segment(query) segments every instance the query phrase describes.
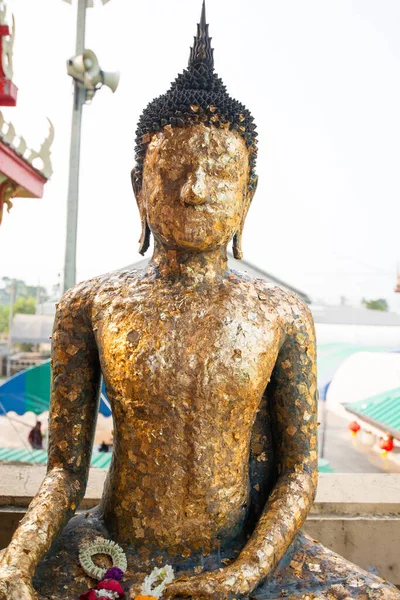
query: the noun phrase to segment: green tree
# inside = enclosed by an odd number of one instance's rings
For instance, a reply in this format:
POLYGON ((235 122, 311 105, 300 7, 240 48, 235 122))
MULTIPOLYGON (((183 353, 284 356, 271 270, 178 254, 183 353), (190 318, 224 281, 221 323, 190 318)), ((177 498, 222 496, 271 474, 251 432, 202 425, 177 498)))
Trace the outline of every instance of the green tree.
POLYGON ((362 303, 367 308, 373 310, 377 310, 387 312, 389 309, 387 301, 385 299, 381 299, 371 300, 364 299, 363 298, 362 303))
MULTIPOLYGON (((36 308, 36 299, 32 297, 30 298, 19 297, 14 304, 14 314, 35 314, 36 308)), ((0 333, 8 333, 9 306, 0 306, 0 333)))
POLYGON ((1 282, 2 281, 6 290, 10 289, 11 285, 15 286, 16 296, 17 298, 21 297, 28 298, 35 298, 39 295, 41 301, 43 302, 47 300, 49 296, 46 288, 42 286, 36 286, 28 285, 22 280, 12 279, 6 276, 1 278, 1 282))
POLYGON ((15 301, 14 308, 14 314, 35 314, 36 306, 36 299, 32 297, 26 298, 20 297, 15 301))

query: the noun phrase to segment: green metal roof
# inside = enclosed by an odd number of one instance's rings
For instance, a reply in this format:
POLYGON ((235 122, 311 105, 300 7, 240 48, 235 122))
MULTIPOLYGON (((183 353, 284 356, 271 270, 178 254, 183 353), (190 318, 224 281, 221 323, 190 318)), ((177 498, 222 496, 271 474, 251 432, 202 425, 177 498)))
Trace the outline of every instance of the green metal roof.
POLYGON ((344 404, 346 410, 354 414, 370 424, 400 440, 400 388, 395 388, 366 399, 352 403, 344 404))
MULTIPOLYGON (((18 449, 0 448, 0 461, 9 462, 21 462, 35 464, 47 464, 47 454, 46 450, 36 450, 18 449)), ((108 468, 110 464, 112 456, 112 453, 103 453, 95 452, 92 454, 91 465, 92 467, 103 468, 108 468)))
POLYGON ((328 460, 323 458, 319 458, 318 463, 318 469, 320 473, 332 473, 335 471, 334 470, 330 465, 329 461, 328 460))

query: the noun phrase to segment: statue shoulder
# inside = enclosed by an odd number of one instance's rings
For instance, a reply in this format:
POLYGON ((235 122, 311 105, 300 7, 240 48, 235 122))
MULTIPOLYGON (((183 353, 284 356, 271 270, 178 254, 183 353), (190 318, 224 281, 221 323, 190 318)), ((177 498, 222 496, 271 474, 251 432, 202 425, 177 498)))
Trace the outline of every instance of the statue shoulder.
POLYGON ((66 291, 57 304, 57 314, 60 314, 66 311, 71 312, 76 312, 87 308, 91 298, 96 288, 97 278, 82 282, 74 286, 66 291))
POLYGON ((137 272, 125 270, 123 271, 117 271, 98 276, 75 285, 64 294, 57 305, 57 313, 65 311, 79 313, 83 311, 89 314, 97 302, 99 295, 109 294, 111 298, 122 289, 128 277, 132 280, 137 272))
POLYGON ((287 332, 293 331, 297 331, 314 327, 313 319, 309 305, 294 292, 271 282, 261 279, 254 279, 254 285, 259 299, 262 303, 267 305, 269 310, 273 308, 280 316, 287 332))

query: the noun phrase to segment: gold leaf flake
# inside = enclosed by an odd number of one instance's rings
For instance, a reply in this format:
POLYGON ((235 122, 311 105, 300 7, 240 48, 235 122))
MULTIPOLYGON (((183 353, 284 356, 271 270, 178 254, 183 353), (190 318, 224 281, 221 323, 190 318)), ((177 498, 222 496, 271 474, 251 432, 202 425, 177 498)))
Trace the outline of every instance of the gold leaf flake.
POLYGON ((293 437, 297 431, 297 428, 292 425, 290 425, 286 430, 289 436, 293 437))
POLYGON ((290 563, 290 567, 295 570, 299 571, 303 569, 302 568, 303 564, 300 562, 293 560, 290 563))

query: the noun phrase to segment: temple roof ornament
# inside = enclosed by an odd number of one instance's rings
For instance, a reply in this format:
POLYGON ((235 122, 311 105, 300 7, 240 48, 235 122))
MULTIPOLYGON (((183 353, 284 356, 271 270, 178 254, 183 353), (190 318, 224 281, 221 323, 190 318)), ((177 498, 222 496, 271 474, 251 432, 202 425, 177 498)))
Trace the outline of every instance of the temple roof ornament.
POLYGON ((51 121, 47 118, 49 125, 49 131, 42 143, 38 151, 27 147, 27 143, 23 137, 17 134, 14 125, 10 122, 5 121, 2 113, 0 110, 0 141, 7 145, 14 151, 29 165, 42 175, 46 180, 50 178, 53 173, 51 159, 51 146, 54 140, 54 127, 51 121))
POLYGON ((5 106, 16 106, 18 89, 12 81, 13 75, 13 49, 15 37, 15 21, 12 14, 12 29, 7 21, 7 7, 4 0, 0 0, 0 105, 5 106))
MULTIPOLYGON (((0 225, 2 220, 3 210, 6 205, 9 212, 13 205, 11 199, 16 197, 39 198, 43 197, 44 185, 52 175, 51 146, 54 139, 54 126, 49 119, 49 132, 38 150, 29 148, 24 137, 17 133, 13 123, 6 121, 0 110, 0 225)), ((12 16, 12 29, 8 23, 6 0, 0 0, 0 106, 16 106, 18 89, 12 81, 13 73, 13 48, 15 37, 15 25, 14 16, 12 16)))
MULTIPOLYGON (((54 140, 54 127, 50 119, 46 118, 49 124, 49 130, 48 134, 43 141, 38 151, 28 150, 29 154, 24 153, 25 160, 40 172, 46 179, 50 179, 53 173, 51 158, 51 147, 54 140), (39 159, 39 164, 38 166, 37 159, 39 159)), ((18 148, 15 149, 18 153, 18 148)))
POLYGON ((7 21, 7 7, 4 2, 4 0, 0 0, 0 25, 8 27, 9 31, 10 31, 9 35, 2 36, 1 40, 2 44, 2 50, 1 63, 2 69, 4 74, 7 79, 12 80, 13 76, 13 66, 12 62, 13 56, 13 48, 15 37, 15 22, 14 15, 12 15, 12 27, 11 31, 7 21))
POLYGON ((53 173, 51 159, 51 148, 54 138, 54 128, 52 123, 48 118, 49 126, 49 131, 38 150, 29 148, 24 137, 17 134, 13 123, 5 121, 3 114, 0 110, 0 225, 2 220, 4 205, 9 212, 13 205, 11 199, 17 197, 34 197, 39 198, 43 197, 44 185, 53 173))

